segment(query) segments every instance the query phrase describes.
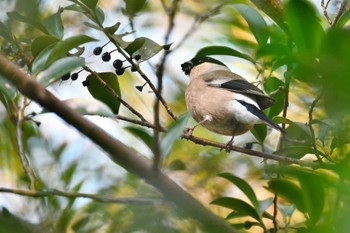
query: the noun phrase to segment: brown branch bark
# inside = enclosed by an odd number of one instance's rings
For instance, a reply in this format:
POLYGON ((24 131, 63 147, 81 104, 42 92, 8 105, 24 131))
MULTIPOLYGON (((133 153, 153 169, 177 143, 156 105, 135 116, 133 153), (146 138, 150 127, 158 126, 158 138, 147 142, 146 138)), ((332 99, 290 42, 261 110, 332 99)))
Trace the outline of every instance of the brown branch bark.
POLYGON ((138 204, 149 205, 156 205, 167 204, 162 200, 153 198, 135 197, 129 197, 117 198, 109 196, 103 196, 94 194, 86 193, 71 192, 56 190, 40 191, 34 190, 16 189, 0 187, 0 193, 7 193, 19 195, 23 196, 36 197, 43 197, 58 196, 70 198, 86 198, 105 203, 128 204, 135 204, 140 205, 138 204))
POLYGON ((0 74, 6 79, 16 86, 21 93, 38 103, 43 107, 55 113, 70 125, 74 127, 107 152, 112 160, 127 170, 137 175, 156 188, 163 194, 164 199, 171 202, 183 213, 187 216, 195 219, 203 225, 205 230, 209 232, 238 232, 230 226, 228 222, 215 215, 167 176, 159 170, 154 171, 151 161, 141 156, 122 143, 111 136, 99 127, 82 116, 77 112, 70 108, 48 91, 33 78, 27 75, 23 72, 18 67, 0 54, 0 74))

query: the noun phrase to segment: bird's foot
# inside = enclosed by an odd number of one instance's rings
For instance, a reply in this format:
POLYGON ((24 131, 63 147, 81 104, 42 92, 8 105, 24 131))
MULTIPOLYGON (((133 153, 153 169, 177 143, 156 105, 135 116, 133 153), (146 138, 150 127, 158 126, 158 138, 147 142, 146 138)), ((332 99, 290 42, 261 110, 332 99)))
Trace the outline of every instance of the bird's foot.
POLYGON ((231 151, 232 149, 232 148, 234 141, 234 137, 232 137, 228 142, 225 147, 226 148, 221 148, 224 149, 225 149, 225 150, 227 153, 231 151))
POLYGON ((189 127, 191 128, 185 128, 184 131, 184 135, 187 137, 191 137, 193 133, 194 129, 194 127, 189 127))

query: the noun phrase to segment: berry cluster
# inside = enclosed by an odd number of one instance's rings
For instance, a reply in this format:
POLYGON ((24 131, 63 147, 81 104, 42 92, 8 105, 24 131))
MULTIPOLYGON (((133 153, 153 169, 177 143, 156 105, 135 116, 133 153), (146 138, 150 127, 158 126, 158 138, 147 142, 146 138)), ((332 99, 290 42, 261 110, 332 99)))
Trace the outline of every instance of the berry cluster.
MULTIPOLYGON (((135 67, 131 65, 127 66, 123 66, 124 64, 127 60, 115 59, 112 64, 115 70, 115 73, 119 76, 123 75, 126 69, 129 68, 133 72, 137 71, 136 67, 135 67)), ((115 49, 111 51, 103 52, 103 48, 110 42, 108 42, 102 46, 95 47, 93 50, 93 55, 97 56, 101 55, 101 58, 103 62, 108 62, 112 59, 111 55, 112 53, 117 51, 117 49, 115 49)), ((78 79, 78 75, 82 70, 72 74, 68 73, 62 76, 60 80, 67 80, 72 79, 70 80, 74 81, 78 79)), ((138 61, 141 59, 141 55, 137 54, 132 58, 136 61, 138 61)), ((90 84, 88 80, 84 80, 82 83, 83 86, 87 86, 90 84)), ((142 91, 143 87, 146 85, 144 84, 144 85, 135 87, 140 91, 142 91)))

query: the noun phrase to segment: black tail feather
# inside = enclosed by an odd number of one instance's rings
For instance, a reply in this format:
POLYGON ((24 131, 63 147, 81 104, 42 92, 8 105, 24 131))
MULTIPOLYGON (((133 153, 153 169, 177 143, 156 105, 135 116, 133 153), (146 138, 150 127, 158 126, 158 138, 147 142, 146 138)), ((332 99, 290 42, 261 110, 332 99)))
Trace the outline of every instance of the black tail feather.
POLYGON ((246 107, 247 110, 256 116, 260 119, 267 123, 268 125, 275 129, 280 131, 282 134, 286 134, 286 131, 280 126, 267 116, 263 113, 260 109, 253 105, 245 102, 241 100, 236 100, 245 107, 246 107))

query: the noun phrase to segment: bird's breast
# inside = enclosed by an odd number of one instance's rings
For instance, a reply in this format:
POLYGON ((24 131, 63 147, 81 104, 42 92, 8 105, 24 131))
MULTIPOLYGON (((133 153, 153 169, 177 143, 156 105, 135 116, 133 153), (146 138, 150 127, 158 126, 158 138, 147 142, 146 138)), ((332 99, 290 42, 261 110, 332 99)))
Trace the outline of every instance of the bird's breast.
POLYGON ((193 118, 198 122, 199 122, 206 118, 213 119, 210 121, 206 121, 201 125, 214 132, 225 135, 233 136, 242 134, 250 130, 254 124, 254 122, 249 121, 247 117, 242 109, 234 110, 235 102, 239 103, 234 100, 236 93, 214 87, 210 87, 204 82, 193 80, 190 83, 185 94, 187 107, 193 118))

